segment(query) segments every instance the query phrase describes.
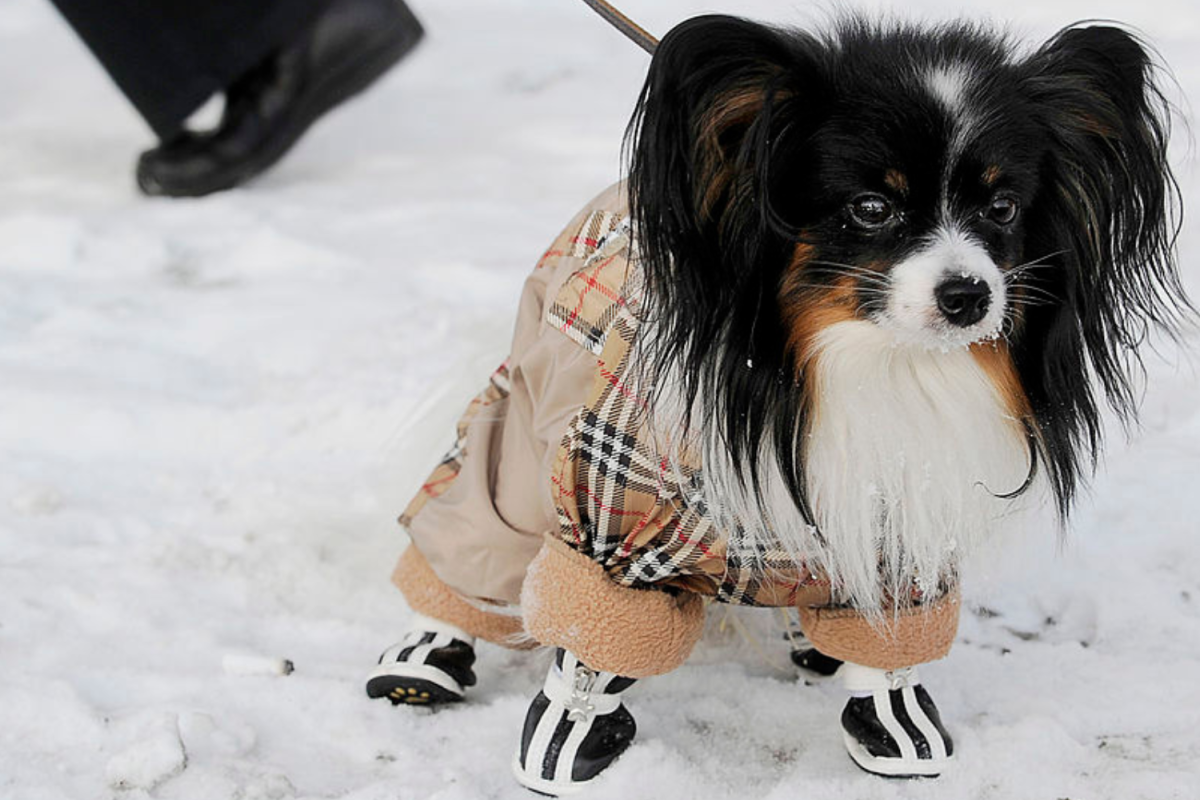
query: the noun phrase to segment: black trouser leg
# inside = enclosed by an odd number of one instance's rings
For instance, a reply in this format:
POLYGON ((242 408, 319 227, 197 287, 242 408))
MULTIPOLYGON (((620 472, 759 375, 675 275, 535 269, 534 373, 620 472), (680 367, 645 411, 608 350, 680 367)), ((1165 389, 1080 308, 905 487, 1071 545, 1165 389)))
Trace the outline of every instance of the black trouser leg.
POLYGON ((188 116, 207 100, 298 35, 333 0, 52 0, 160 139, 168 140, 179 132, 188 116))

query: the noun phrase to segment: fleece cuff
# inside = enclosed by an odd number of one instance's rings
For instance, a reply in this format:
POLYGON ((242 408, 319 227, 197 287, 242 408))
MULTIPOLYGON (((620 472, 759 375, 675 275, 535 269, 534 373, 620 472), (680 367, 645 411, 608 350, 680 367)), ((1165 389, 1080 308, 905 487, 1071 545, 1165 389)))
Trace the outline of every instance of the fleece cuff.
POLYGON ((700 596, 690 593, 672 595, 660 590, 627 588, 614 583, 599 564, 556 538, 548 537, 528 569, 522 590, 521 601, 527 633, 542 644, 565 648, 590 668, 634 679, 669 673, 684 662, 703 632, 704 604, 700 596))
POLYGON ((411 543, 401 556, 392 576, 392 581, 399 588, 413 611, 459 628, 472 636, 511 648, 528 649, 537 646, 523 635, 521 616, 489 612, 470 603, 438 577, 422 554, 411 543))
POLYGON ((961 597, 955 592, 934 601, 897 612, 880 620, 872 620, 854 609, 822 607, 800 608, 801 627, 813 646, 823 654, 844 661, 883 670, 894 670, 943 658, 948 654, 957 632, 961 597))

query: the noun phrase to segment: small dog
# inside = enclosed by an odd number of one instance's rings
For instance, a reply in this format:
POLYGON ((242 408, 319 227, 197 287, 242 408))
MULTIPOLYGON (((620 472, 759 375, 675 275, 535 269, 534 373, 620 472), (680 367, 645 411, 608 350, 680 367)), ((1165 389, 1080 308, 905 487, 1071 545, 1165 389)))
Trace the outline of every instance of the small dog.
POLYGON ((1099 453, 1104 401, 1125 421, 1136 414, 1137 347, 1153 327, 1172 333, 1190 310, 1174 265, 1178 193, 1166 159, 1169 112, 1150 52, 1134 35, 1113 26, 1072 26, 1030 53, 980 26, 959 23, 928 29, 845 17, 823 35, 779 29, 732 17, 706 15, 679 25, 660 42, 629 130, 629 179, 593 203, 564 232, 527 283, 511 359, 467 412, 456 446, 404 515, 413 540, 395 575, 416 614, 407 639, 385 652, 367 685, 370 695, 417 703, 460 699, 473 681, 474 637, 557 646, 556 661, 527 716, 513 770, 523 785, 551 795, 575 791, 609 765, 631 741, 636 727, 620 696, 635 681, 681 664, 699 635, 704 594, 724 602, 797 607, 813 649, 834 663, 852 693, 842 717, 843 739, 857 765, 884 775, 937 775, 953 757, 953 743, 913 667, 946 654, 956 626, 958 566, 1020 497, 1045 486, 1064 518, 1099 453))

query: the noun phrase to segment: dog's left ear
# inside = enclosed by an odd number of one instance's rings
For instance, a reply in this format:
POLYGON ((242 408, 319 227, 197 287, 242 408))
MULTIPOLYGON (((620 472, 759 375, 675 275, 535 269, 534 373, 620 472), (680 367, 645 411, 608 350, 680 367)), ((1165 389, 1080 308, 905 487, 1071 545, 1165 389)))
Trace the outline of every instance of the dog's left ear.
POLYGON ((1141 365, 1138 348, 1153 327, 1173 335, 1192 312, 1177 273, 1174 247, 1178 231, 1179 191, 1168 164, 1167 147, 1171 109, 1155 79, 1162 74, 1149 49, 1128 32, 1111 26, 1075 26, 1062 31, 1020 65, 1024 94, 1032 102, 1024 114, 1039 125, 1046 147, 1039 168, 1041 189, 1026 218, 1026 254, 1049 263, 1029 276, 1054 302, 1025 310, 1026 335, 1014 350, 1037 423, 1039 445, 1061 516, 1067 515, 1080 479, 1098 457, 1104 426, 1090 376, 1097 376, 1109 405, 1126 424, 1137 416, 1141 365))
POLYGON ((1058 33, 1025 63, 1027 87, 1050 145, 1043 167, 1045 218, 1031 220, 1031 226, 1048 225, 1034 245, 1070 263, 1063 276, 1064 308, 1076 314, 1069 324, 1081 342, 1113 408, 1124 417, 1132 416, 1137 406, 1130 370, 1137 360, 1134 350, 1152 326, 1173 331, 1189 305, 1176 272, 1174 246, 1179 227, 1180 195, 1166 156, 1171 109, 1155 79, 1161 72, 1147 47, 1128 31, 1108 26, 1074 26, 1058 33))

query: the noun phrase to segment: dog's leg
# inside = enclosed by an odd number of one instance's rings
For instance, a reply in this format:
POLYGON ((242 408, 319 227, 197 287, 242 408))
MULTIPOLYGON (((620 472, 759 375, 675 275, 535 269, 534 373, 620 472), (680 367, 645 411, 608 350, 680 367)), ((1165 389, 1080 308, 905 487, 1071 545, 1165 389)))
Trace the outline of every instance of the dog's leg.
POLYGON ((890 777, 935 777, 946 769, 954 758, 954 744, 942 722, 937 706, 921 683, 915 667, 889 670, 876 669, 846 662, 839 671, 843 685, 851 694, 841 718, 844 742, 849 754, 858 766, 869 772, 890 777))
POLYGON ((842 662, 836 673, 851 694, 841 718, 845 745, 854 762, 868 772, 891 777, 933 777, 945 770, 953 759, 953 742, 942 723, 938 709, 920 681, 914 666, 945 657, 952 645, 957 628, 960 604, 956 590, 942 596, 898 611, 878 620, 846 607, 799 607, 801 626, 809 641, 809 648, 827 658, 842 662))
POLYGON ((383 652, 367 679, 366 691, 372 698, 387 698, 394 703, 429 705, 461 700, 467 687, 474 685, 475 642, 480 639, 518 648, 535 646, 521 634, 521 619, 500 607, 490 610, 480 604, 470 602, 442 581, 415 547, 410 546, 402 556, 393 575, 393 581, 403 593, 413 611, 402 639, 383 652))
POLYGON ((514 757, 513 772, 519 783, 536 792, 557 796, 575 793, 611 764, 630 744, 636 732, 635 720, 622 703, 621 696, 636 680, 591 669, 568 651, 558 648, 542 689, 530 705, 523 727, 520 748, 514 757))
POLYGON ((527 634, 541 643, 558 648, 543 688, 529 707, 513 769, 518 782, 534 791, 555 795, 572 794, 605 769, 631 744, 636 728, 631 715, 621 702, 621 694, 637 680, 670 672, 684 662, 703 630, 704 604, 697 595, 624 587, 613 582, 599 563, 560 541, 549 538, 528 570, 522 593, 522 607, 527 634))
POLYGON ((466 688, 475 684, 476 678, 472 668, 476 658, 474 648, 476 638, 450 623, 415 613, 409 619, 408 631, 400 641, 390 647, 380 656, 378 666, 369 674, 366 685, 367 694, 374 698, 388 698, 394 704, 431 705, 462 700, 466 688))

